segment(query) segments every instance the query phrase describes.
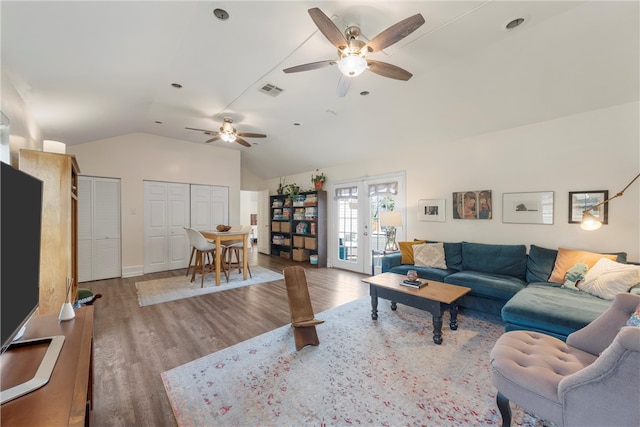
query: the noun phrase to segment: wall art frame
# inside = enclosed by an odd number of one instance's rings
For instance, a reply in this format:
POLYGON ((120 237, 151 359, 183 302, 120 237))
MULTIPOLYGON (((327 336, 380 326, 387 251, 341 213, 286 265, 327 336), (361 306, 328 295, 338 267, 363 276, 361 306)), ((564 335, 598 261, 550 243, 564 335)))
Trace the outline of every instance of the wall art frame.
POLYGON ((479 190, 475 191, 452 192, 453 219, 492 219, 493 214, 492 211, 492 194, 491 190, 479 190))
POLYGON ((582 219, 582 215, 585 210, 589 210, 591 214, 604 224, 608 224, 608 203, 605 203, 595 209, 592 207, 609 199, 608 190, 594 190, 592 191, 575 191, 569 192, 569 213, 568 223, 581 223, 582 219))
POLYGON ((445 210, 445 199, 420 199, 418 202, 418 221, 427 221, 444 222, 446 221, 445 210))
POLYGON ((503 193, 503 210, 502 223, 535 224, 552 225, 554 217, 554 191, 545 191, 542 192, 503 193))

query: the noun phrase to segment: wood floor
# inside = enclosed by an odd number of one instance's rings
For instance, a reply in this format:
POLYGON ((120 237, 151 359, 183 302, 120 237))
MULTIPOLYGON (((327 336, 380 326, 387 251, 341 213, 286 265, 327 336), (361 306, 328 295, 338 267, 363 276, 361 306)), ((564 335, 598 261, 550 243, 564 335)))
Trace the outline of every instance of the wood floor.
MULTIPOLYGON (((135 282, 185 274, 185 269, 129 278, 89 282, 80 285, 104 296, 95 302, 94 339, 94 401, 90 422, 95 426, 172 426, 176 423, 159 373, 290 323, 284 280, 144 307, 138 306, 135 282)), ((316 313, 338 306, 368 294, 368 287, 359 280, 366 276, 342 270, 323 268, 308 268, 306 272, 313 308, 316 313)), ((253 247, 250 262, 280 272, 285 267, 296 263, 281 258, 260 254, 253 247)))

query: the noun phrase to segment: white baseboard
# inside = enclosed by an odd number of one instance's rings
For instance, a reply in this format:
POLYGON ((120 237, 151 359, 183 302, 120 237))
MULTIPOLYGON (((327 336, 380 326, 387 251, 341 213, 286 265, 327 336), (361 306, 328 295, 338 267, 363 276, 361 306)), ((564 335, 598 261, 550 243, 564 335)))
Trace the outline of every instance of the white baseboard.
POLYGON ((133 266, 123 267, 122 270, 122 277, 124 278, 140 276, 144 274, 143 269, 143 265, 136 265, 138 266, 133 266))

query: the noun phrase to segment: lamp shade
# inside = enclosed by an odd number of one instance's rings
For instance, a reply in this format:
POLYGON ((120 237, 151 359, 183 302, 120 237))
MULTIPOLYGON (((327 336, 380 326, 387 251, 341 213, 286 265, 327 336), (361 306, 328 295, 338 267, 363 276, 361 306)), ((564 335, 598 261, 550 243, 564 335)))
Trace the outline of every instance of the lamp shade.
POLYGON ((602 225, 602 222, 600 221, 587 211, 583 211, 583 218, 581 224, 581 228, 586 231, 591 231, 599 229, 602 225))
POLYGON ((384 227, 402 227, 402 217, 401 212, 397 211, 388 211, 380 213, 380 225, 384 227))

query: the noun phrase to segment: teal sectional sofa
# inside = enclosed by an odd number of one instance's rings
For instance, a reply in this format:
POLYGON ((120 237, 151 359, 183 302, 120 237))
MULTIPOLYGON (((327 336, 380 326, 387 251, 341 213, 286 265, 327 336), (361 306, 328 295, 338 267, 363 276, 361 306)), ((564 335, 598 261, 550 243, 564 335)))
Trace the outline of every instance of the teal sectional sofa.
MULTIPOLYGON (((459 301, 459 306, 501 316, 505 324, 505 330, 527 330, 543 332, 564 340, 570 333, 587 325, 610 306, 611 302, 587 293, 569 289, 548 281, 553 271, 558 251, 531 245, 528 254, 525 245, 507 245, 464 242, 444 242, 446 269, 423 267, 402 263, 401 253, 387 254, 381 260, 382 272, 392 272, 405 275, 408 270, 416 270, 420 278, 469 287, 472 291, 459 301)), ((617 262, 626 263, 626 253, 617 253, 617 262)))

